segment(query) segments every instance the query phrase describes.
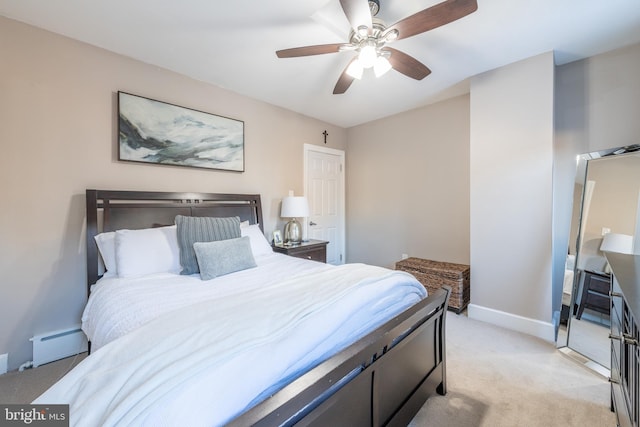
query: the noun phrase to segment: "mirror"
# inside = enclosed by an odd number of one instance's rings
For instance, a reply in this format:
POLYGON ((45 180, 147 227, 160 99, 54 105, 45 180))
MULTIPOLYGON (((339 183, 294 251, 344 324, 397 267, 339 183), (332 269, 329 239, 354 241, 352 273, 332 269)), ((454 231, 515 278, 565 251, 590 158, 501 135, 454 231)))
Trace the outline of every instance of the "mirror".
POLYGON ((577 160, 576 177, 573 198, 573 209, 562 291, 562 307, 557 342, 558 347, 566 347, 568 354, 607 376, 610 367, 609 318, 609 301, 610 272, 603 251, 624 252, 630 253, 637 230, 640 237, 638 207, 640 200, 640 145, 629 146, 580 155, 577 160))

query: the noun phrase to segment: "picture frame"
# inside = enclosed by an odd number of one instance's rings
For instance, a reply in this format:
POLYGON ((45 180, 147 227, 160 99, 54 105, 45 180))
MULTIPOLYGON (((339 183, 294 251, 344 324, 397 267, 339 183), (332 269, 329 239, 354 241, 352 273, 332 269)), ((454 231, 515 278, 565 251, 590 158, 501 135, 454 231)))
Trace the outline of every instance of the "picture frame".
POLYGON ((244 172, 244 121, 237 120, 124 92, 118 90, 118 160, 145 163, 191 167, 239 172, 244 172))
POLYGON ((274 245, 279 245, 279 246, 283 245, 283 241, 281 232, 280 230, 277 230, 273 231, 273 241, 274 245))

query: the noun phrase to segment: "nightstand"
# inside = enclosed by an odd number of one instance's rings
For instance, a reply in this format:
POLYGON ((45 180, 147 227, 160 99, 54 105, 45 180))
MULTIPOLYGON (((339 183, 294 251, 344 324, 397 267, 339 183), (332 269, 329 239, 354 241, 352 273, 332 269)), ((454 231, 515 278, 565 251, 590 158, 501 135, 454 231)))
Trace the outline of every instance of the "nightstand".
POLYGON ((273 250, 276 252, 295 257, 326 263, 326 246, 330 242, 318 240, 309 240, 298 244, 289 246, 279 245, 273 245, 273 250))
POLYGON ((577 312, 576 319, 581 319, 583 312, 585 308, 591 309, 607 315, 610 315, 610 298, 609 296, 611 279, 609 274, 593 271, 586 270, 583 272, 584 276, 583 286, 580 304, 577 312))

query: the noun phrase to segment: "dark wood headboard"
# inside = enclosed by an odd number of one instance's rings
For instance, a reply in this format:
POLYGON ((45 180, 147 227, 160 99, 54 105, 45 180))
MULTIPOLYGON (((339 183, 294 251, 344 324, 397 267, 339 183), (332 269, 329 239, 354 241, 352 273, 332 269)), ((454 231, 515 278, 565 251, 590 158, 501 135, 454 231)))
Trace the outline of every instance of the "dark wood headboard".
POLYGON ((248 221, 252 224, 258 224, 264 232, 260 195, 203 193, 156 192, 140 191, 116 191, 87 189, 86 193, 87 243, 87 283, 89 288, 99 279, 98 264, 98 251, 94 238, 98 233, 123 229, 140 229, 174 224, 175 215, 196 216, 225 217, 239 216, 241 221, 248 221))

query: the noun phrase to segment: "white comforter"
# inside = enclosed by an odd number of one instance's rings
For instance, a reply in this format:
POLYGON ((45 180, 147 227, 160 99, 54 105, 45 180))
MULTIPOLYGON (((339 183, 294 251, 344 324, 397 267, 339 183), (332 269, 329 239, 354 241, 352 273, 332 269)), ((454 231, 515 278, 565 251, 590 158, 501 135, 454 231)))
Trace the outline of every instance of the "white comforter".
POLYGON ((92 344, 92 352, 115 339, 168 312, 200 302, 220 299, 235 294, 248 295, 256 289, 270 286, 287 278, 306 273, 313 273, 333 268, 331 265, 315 262, 275 253, 255 257, 257 267, 218 277, 209 281, 201 281, 199 275, 187 276, 166 273, 156 274, 130 279, 103 277, 92 289, 91 295, 82 317, 82 328, 92 344))
POLYGON ((148 426, 210 426, 221 425, 355 340, 424 297, 426 293, 420 283, 405 273, 360 264, 316 269, 311 273, 253 288, 251 292, 224 291, 226 296, 177 309, 141 325, 95 352, 35 401, 35 403, 69 403, 71 407, 71 424, 83 426, 141 425, 148 426))

